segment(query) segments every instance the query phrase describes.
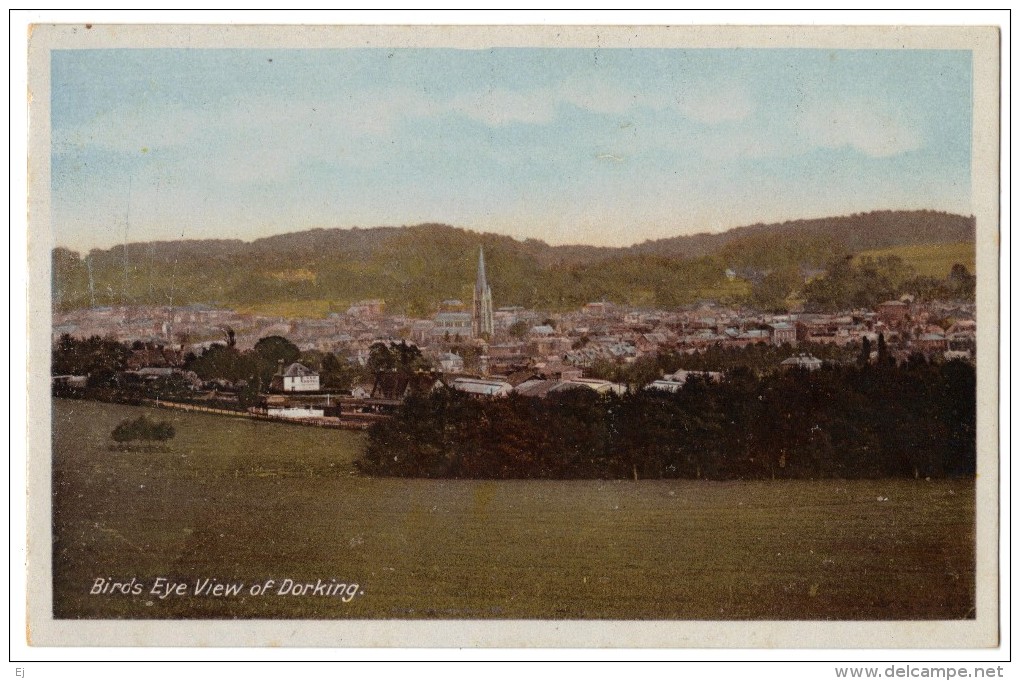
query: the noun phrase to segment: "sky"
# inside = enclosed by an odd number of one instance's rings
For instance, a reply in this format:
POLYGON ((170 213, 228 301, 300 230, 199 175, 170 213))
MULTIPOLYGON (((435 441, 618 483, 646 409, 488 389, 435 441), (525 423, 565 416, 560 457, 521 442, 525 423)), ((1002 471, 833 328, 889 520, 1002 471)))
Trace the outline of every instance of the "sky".
POLYGON ((716 232, 746 224, 888 209, 933 209, 971 215, 972 77, 969 51, 781 49, 430 49, 118 49, 58 50, 51 53, 51 203, 55 243, 83 252, 128 241, 213 238, 255 238, 318 227, 365 227, 433 222, 561 244, 621 245, 697 232, 716 232))

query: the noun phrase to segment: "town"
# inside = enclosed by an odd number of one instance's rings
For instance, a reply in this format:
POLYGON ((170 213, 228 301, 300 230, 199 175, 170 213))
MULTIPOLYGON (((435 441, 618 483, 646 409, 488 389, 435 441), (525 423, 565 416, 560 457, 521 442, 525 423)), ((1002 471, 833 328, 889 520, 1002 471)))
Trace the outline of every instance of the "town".
MULTIPOLYGON (((766 347, 777 360, 775 368, 819 369, 825 362, 851 361, 865 348, 872 360, 881 351, 896 362, 917 354, 933 360, 974 360, 976 327, 974 303, 917 301, 908 296, 880 303, 873 309, 854 309, 832 314, 796 312, 772 314, 705 301, 673 310, 639 309, 595 300, 572 312, 552 314, 516 307, 494 307, 494 295, 487 281, 484 253, 480 248, 473 300, 439 300, 431 319, 388 313, 384 299, 361 300, 324 319, 294 319, 246 314, 199 304, 175 308, 136 306, 86 308, 53 315, 53 341, 99 337, 131 347, 117 380, 142 384, 173 379, 189 391, 188 402, 207 400, 228 408, 235 405, 254 414, 362 427, 373 419, 351 415, 387 413, 409 393, 443 385, 479 396, 501 396, 513 393, 534 397, 585 386, 601 394, 642 388, 677 391, 692 372, 683 368, 665 373, 653 360, 666 355, 676 358, 697 357, 708 351, 766 347), (293 350, 276 357, 276 372, 263 380, 201 360, 225 346, 238 353, 252 352, 266 339, 275 339, 293 350), (400 348, 414 352, 413 372, 397 372, 394 364, 372 354, 400 348)), ((79 373, 63 373, 54 367, 57 388, 84 388, 90 379, 79 373)), ((717 378, 727 366, 699 366, 698 373, 717 378)))

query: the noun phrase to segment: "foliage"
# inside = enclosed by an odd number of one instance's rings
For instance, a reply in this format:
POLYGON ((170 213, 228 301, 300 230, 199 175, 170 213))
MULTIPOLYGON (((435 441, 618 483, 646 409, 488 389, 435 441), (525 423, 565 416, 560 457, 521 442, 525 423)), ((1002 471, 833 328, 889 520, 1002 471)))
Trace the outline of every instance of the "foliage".
POLYGON ((112 430, 111 437, 117 442, 127 442, 136 440, 157 441, 163 442, 172 439, 175 435, 175 429, 171 424, 163 421, 157 422, 143 415, 135 419, 128 419, 121 422, 112 430))
POLYGON ((357 382, 365 377, 364 373, 350 363, 340 360, 334 353, 325 353, 322 358, 320 368, 320 385, 323 390, 347 391, 351 389, 357 382))
POLYGON ((202 352, 198 357, 186 364, 186 368, 193 371, 202 379, 206 381, 220 379, 235 382, 242 380, 254 380, 258 371, 258 364, 255 357, 250 353, 244 353, 233 347, 221 344, 214 344, 202 352))
POLYGON ((82 340, 63 334, 53 349, 51 369, 53 375, 87 375, 90 387, 108 384, 117 372, 125 369, 127 359, 131 352, 129 347, 114 340, 95 336, 82 340))
POLYGON ((861 363, 827 367, 813 372, 798 370, 757 375, 747 368, 735 368, 719 383, 690 378, 679 392, 631 391, 623 396, 601 395, 583 388, 538 398, 477 399, 451 389, 409 398, 394 420, 374 425, 361 469, 370 474, 416 477, 489 478, 709 478, 714 479, 936 477, 974 474, 976 462, 976 388, 974 366, 956 361, 933 365, 919 355, 901 365, 861 363))
POLYGON ((795 348, 787 344, 779 346, 766 343, 758 343, 743 347, 710 346, 696 352, 660 351, 654 355, 640 357, 632 363, 624 364, 601 360, 595 362, 586 371, 586 375, 627 385, 636 390, 663 376, 680 370, 712 372, 746 368, 759 376, 773 371, 782 361, 799 352, 809 354, 824 361, 843 363, 853 360, 857 354, 853 347, 842 347, 829 343, 801 343, 795 348))
MULTIPOLYGON (((126 272, 123 246, 89 252, 87 259, 62 247, 52 251, 54 308, 62 311, 95 305, 131 304, 162 305, 171 297, 176 304, 205 303, 233 308, 324 313, 345 310, 350 303, 367 298, 385 298, 389 310, 417 315, 432 314, 438 301, 450 298, 470 300, 479 245, 484 246, 489 277, 498 304, 561 311, 595 300, 669 309, 708 296, 737 301, 747 294, 739 283, 726 280, 724 273, 728 267, 787 272, 804 265, 816 266, 842 254, 907 244, 954 244, 973 240, 974 218, 922 211, 885 212, 739 228, 723 233, 678 237, 622 248, 548 245, 538 240, 519 241, 507 236, 482 234, 437 224, 398 228, 312 230, 246 242, 215 240, 128 244, 131 255, 126 272), (89 288, 88 266, 92 271, 94 303, 89 288)), ((758 291, 770 304, 782 299, 781 291, 758 291)))
POLYGON ((825 275, 806 284, 803 290, 807 310, 830 312, 852 308, 871 308, 883 301, 898 297, 902 293, 909 293, 923 300, 974 300, 976 279, 963 264, 954 264, 946 277, 941 280, 928 276, 915 275, 913 268, 896 255, 888 255, 875 258, 865 257, 855 260, 849 257, 831 262, 825 275))
POLYGON ((763 311, 781 313, 790 309, 786 299, 801 286, 802 279, 797 268, 792 265, 773 271, 764 276, 761 281, 753 284, 751 296, 747 302, 753 307, 763 311))
POLYGON ((803 292, 806 308, 815 311, 833 312, 848 309, 871 308, 883 301, 897 296, 914 272, 897 256, 884 256, 876 259, 862 258, 856 265, 850 256, 829 262, 825 276, 813 280, 805 285, 803 292))
POLYGON ((262 338, 256 342, 250 356, 254 366, 255 377, 264 386, 269 386, 273 376, 281 366, 285 368, 299 359, 301 353, 299 348, 294 343, 281 336, 275 335, 262 338))

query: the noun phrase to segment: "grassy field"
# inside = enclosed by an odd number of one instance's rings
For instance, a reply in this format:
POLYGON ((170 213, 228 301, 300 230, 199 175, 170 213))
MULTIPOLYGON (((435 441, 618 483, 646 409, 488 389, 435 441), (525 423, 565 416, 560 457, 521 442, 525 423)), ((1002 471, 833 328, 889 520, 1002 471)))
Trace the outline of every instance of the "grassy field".
POLYGON ((686 481, 433 481, 358 477, 352 464, 364 443, 362 434, 165 411, 153 415, 173 422, 178 434, 164 450, 110 451, 109 433, 120 420, 154 410, 86 402, 54 400, 54 615, 59 618, 532 618, 689 619, 952 619, 974 617, 974 481, 825 481, 721 483, 686 481), (355 597, 275 595, 284 581, 358 584, 355 597), (244 583, 238 596, 199 596, 192 594, 197 579, 244 583), (141 594, 89 594, 98 577, 143 585, 141 594), (187 593, 161 599, 148 592, 159 577, 186 584, 187 593), (251 595, 250 586, 276 579, 272 595, 251 595))
POLYGON ((273 317, 296 318, 326 318, 330 312, 347 310, 347 306, 338 309, 336 301, 315 299, 313 300, 296 300, 269 302, 238 306, 238 312, 246 314, 252 314, 273 317))
POLYGON ((953 265, 957 263, 965 265, 970 273, 975 273, 975 245, 972 241, 962 243, 909 245, 861 252, 856 258, 869 257, 876 258, 884 256, 897 255, 914 268, 917 274, 939 278, 944 278, 949 274, 953 265))

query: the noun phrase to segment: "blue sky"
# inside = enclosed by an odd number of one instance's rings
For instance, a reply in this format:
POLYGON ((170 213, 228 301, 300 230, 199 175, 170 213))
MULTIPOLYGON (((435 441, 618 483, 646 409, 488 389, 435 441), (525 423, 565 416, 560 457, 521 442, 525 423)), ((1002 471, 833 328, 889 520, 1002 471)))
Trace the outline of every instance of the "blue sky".
POLYGON ((80 251, 123 241, 128 211, 130 241, 207 237, 251 239, 314 227, 362 227, 436 222, 560 243, 617 245, 753 223, 884 209, 928 208, 971 214, 971 58, 967 51, 759 49, 534 49, 156 50, 61 50, 52 52, 51 137, 52 208, 55 242, 80 251))

